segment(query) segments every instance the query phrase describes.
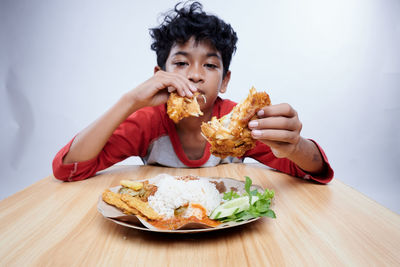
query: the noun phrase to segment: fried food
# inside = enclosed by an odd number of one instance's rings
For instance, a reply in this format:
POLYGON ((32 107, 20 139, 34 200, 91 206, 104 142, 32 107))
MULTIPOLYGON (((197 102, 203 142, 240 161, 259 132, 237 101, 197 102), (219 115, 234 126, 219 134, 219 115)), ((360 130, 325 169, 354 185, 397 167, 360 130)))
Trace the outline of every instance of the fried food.
POLYGON ((183 97, 173 92, 169 96, 167 103, 167 113, 172 120, 177 123, 182 119, 186 117, 193 116, 197 117, 203 115, 203 114, 197 101, 197 97, 201 94, 198 92, 194 93, 193 98, 183 97))
POLYGON ((126 203, 129 207, 136 209, 140 212, 140 214, 151 220, 157 220, 162 218, 160 215, 149 206, 148 202, 145 202, 136 197, 134 197, 128 194, 122 194, 121 196, 121 200, 126 203))
POLYGON ((129 206, 125 202, 121 200, 121 194, 116 193, 111 191, 108 189, 107 189, 103 192, 102 197, 102 199, 107 203, 119 209, 124 213, 128 215, 136 215, 140 214, 138 210, 129 206))
POLYGON ((270 100, 269 95, 265 92, 257 92, 255 88, 252 87, 246 99, 241 103, 235 106, 230 113, 218 119, 216 117, 212 117, 211 121, 202 123, 201 130, 203 135, 211 145, 210 152, 214 155, 223 158, 228 156, 239 157, 243 156, 245 152, 255 147, 256 140, 251 137, 251 131, 247 126, 249 121, 256 118, 256 112, 261 108, 270 104, 270 100))
POLYGON ((123 180, 119 183, 123 186, 119 189, 118 193, 121 194, 128 194, 132 196, 135 196, 142 200, 142 201, 147 202, 149 197, 153 195, 154 195, 157 190, 157 186, 149 183, 148 181, 144 181, 140 186, 142 187, 138 190, 131 189, 133 188, 137 188, 139 187, 134 187, 133 184, 125 182, 125 181, 132 182, 127 180, 123 180), (131 187, 126 187, 129 186, 131 187))
POLYGON ((133 190, 137 191, 143 188, 143 183, 135 181, 127 180, 121 180, 120 183, 121 186, 132 189, 133 190))
POLYGON ((162 217, 150 207, 148 203, 143 201, 137 197, 127 194, 121 194, 113 192, 106 188, 102 195, 102 199, 107 203, 119 209, 124 213, 128 215, 141 215, 151 220, 163 219, 162 217))
POLYGON ((153 184, 149 184, 149 182, 147 181, 145 181, 142 189, 140 192, 139 197, 141 201, 147 202, 149 197, 155 194, 158 188, 157 186, 153 184))

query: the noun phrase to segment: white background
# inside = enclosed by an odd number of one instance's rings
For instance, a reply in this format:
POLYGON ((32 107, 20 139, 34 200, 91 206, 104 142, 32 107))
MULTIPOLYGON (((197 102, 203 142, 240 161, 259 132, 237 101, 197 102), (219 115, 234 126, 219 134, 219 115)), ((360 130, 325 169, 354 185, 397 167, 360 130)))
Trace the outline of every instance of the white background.
MULTIPOLYGON (((231 63, 232 77, 228 91, 223 97, 238 101, 244 98, 252 85, 269 93, 273 103, 288 102, 297 110, 303 125, 303 136, 317 140, 325 150, 335 171, 335 177, 396 212, 400 214, 400 133, 400 1, 395 0, 269 1, 203 1, 205 10, 218 15, 233 26, 239 37, 238 50, 231 63)), ((158 25, 158 16, 175 5, 176 1, 53 1, 49 0, 25 1, 0 0, 0 110, 1 130, 0 165, 1 169, 0 200, 51 174, 51 162, 56 152, 78 132, 99 116, 124 93, 150 77, 156 62, 155 52, 151 51, 148 29, 158 25)), ((136 157, 129 162, 140 163, 136 157)))

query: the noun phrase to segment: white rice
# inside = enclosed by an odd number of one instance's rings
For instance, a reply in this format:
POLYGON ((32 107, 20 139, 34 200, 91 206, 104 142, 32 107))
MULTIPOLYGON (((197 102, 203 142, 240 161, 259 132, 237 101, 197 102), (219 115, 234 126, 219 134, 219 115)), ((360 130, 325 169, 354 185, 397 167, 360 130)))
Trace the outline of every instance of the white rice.
MULTIPOLYGON (((215 184, 203 179, 184 181, 175 179, 173 176, 165 175, 166 176, 154 185, 157 185, 158 189, 154 195, 149 197, 148 200, 149 205, 158 213, 166 219, 170 218, 174 216, 174 210, 182 206, 189 204, 194 204, 194 203, 202 205, 206 210, 208 215, 221 203, 222 197, 216 188, 215 184)), ((183 216, 188 217, 192 215, 196 216, 196 212, 190 206, 183 216)))

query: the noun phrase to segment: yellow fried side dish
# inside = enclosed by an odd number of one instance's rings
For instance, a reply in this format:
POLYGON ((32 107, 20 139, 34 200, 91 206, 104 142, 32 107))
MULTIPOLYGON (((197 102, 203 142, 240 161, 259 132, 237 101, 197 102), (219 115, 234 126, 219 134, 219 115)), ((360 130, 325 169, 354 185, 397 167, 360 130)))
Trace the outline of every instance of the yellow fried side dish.
POLYGON ((122 194, 121 198, 129 207, 137 209, 141 214, 151 220, 154 220, 161 219, 161 216, 155 211, 150 207, 148 203, 143 201, 136 197, 134 197, 128 194, 122 194))
POLYGON ((161 219, 162 217, 150 207, 148 203, 141 200, 137 197, 132 196, 128 194, 123 194, 115 193, 106 188, 102 195, 102 199, 107 203, 118 208, 124 213, 128 215, 141 215, 151 220, 161 219))
POLYGON ((129 206, 123 201, 121 199, 121 194, 115 193, 111 191, 108 189, 107 189, 103 192, 102 197, 102 199, 107 203, 118 208, 119 209, 124 213, 128 215, 133 214, 133 215, 137 215, 140 214, 138 210, 129 206))
POLYGON ((197 101, 197 97, 201 94, 199 92, 195 92, 193 98, 183 97, 173 92, 169 96, 167 103, 167 113, 172 120, 177 123, 182 119, 186 117, 193 116, 197 117, 203 115, 203 114, 197 101))
POLYGON ((121 186, 132 189, 133 190, 137 191, 143 188, 143 183, 135 181, 127 180, 121 180, 120 183, 121 186))
POLYGON ((214 155, 223 158, 228 156, 239 157, 243 156, 245 152, 255 147, 256 140, 251 137, 251 132, 247 126, 249 121, 256 118, 256 112, 261 108, 270 104, 270 100, 269 95, 265 92, 257 92, 255 88, 252 87, 246 99, 241 103, 235 106, 230 113, 218 119, 214 116, 208 123, 202 122, 201 129, 203 135, 211 145, 210 152, 214 155))

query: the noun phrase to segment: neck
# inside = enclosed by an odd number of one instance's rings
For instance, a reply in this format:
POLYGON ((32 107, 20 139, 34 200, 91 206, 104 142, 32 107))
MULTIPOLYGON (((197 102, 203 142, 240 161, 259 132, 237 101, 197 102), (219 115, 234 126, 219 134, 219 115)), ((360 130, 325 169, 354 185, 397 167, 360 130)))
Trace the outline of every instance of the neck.
POLYGON ((212 114, 212 110, 208 111, 205 111, 203 116, 197 117, 187 117, 183 119, 177 124, 176 125, 177 130, 182 133, 185 132, 195 133, 200 132, 200 129, 202 122, 206 122, 210 120, 211 120, 212 114))

